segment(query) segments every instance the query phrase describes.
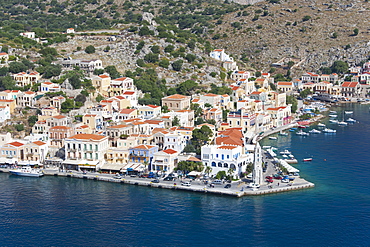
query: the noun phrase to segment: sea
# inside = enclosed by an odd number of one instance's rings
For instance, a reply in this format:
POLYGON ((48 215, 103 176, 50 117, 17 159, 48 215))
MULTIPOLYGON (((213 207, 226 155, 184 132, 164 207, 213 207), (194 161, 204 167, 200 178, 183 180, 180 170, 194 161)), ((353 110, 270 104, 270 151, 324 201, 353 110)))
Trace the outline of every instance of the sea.
POLYGON ((319 134, 302 137, 290 131, 288 136, 278 136, 277 140, 264 139, 260 145, 270 145, 276 147, 281 151, 288 148, 299 161, 295 166, 299 169, 302 177, 316 184, 314 188, 260 196, 237 198, 181 191, 176 191, 97 181, 60 177, 29 178, 0 173, 0 246, 316 246, 369 246, 370 226, 370 154, 369 150, 370 124, 369 105, 347 104, 330 109, 338 111, 338 119, 354 118, 359 122, 343 127, 328 123, 329 117, 322 120, 328 127, 338 130, 335 134, 319 134), (313 157, 312 162, 302 162, 303 158, 313 157), (344 110, 354 111, 353 115, 345 115, 344 110))

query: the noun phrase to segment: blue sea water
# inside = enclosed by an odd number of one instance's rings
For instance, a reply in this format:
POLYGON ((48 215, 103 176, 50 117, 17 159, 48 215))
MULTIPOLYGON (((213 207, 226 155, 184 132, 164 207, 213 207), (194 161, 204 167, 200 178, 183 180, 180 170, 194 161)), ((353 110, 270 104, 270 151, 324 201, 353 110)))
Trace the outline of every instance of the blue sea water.
POLYGON ((279 136, 277 141, 265 140, 260 144, 275 146, 282 150, 287 149, 291 150, 298 160, 309 157, 313 157, 313 162, 301 162, 294 166, 301 170, 302 177, 316 184, 316 188, 262 196, 235 198, 141 187, 129 185, 59 177, 25 178, 0 173, 0 246, 243 246, 369 246, 370 224, 370 202, 369 187, 370 155, 369 151, 370 123, 369 106, 356 104, 334 109, 338 111, 339 118, 343 118, 343 110, 354 110, 353 118, 357 119, 359 123, 344 127, 327 124, 332 128, 337 129, 337 134, 320 134, 303 137, 290 133, 288 137, 279 136))

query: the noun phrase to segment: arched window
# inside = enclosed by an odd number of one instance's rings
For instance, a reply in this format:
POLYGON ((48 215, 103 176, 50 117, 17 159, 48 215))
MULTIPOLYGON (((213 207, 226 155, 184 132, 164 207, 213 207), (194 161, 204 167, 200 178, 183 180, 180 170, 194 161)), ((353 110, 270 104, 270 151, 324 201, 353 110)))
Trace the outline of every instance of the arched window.
POLYGON ((236 170, 236 166, 234 164, 230 164, 230 168, 231 168, 235 171, 236 170))
POLYGON ((228 168, 228 163, 224 163, 223 167, 224 165, 224 168, 228 168))
POLYGON ((218 164, 218 167, 222 167, 222 163, 220 161, 218 164))
POLYGON ((216 162, 212 162, 211 166, 212 164, 212 167, 216 167, 216 162))

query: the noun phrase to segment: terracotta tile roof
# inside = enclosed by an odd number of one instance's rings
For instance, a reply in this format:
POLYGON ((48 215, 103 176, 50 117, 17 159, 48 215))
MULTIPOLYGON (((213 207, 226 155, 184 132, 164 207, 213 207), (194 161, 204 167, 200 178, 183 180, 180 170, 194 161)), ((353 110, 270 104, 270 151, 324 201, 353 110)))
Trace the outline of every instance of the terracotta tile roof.
POLYGON ((98 115, 92 114, 88 114, 84 115, 84 117, 96 117, 98 115))
POLYGON ((104 75, 102 75, 97 76, 103 79, 106 78, 109 78, 109 76, 102 74, 104 75))
POLYGON ((356 87, 359 83, 357 82, 342 82, 344 83, 340 86, 343 87, 347 87, 352 88, 356 87))
POLYGON ((212 51, 222 52, 224 50, 222 49, 215 49, 212 51))
POLYGON ((178 152, 172 149, 165 149, 167 150, 163 150, 163 152, 169 154, 174 154, 178 152))
POLYGON ((193 99, 192 102, 199 102, 201 100, 199 99, 193 99))
POLYGON ((1 52, 0 55, 0 56, 7 55, 9 55, 5 52, 1 52))
POLYGON ((25 94, 30 94, 28 95, 35 94, 35 92, 30 91, 26 91, 28 92, 25 92, 25 94))
POLYGON ((150 124, 159 124, 163 122, 164 121, 156 120, 146 120, 143 122, 150 124))
POLYGON ((45 82, 41 84, 51 85, 54 83, 49 82, 45 82))
POLYGON ((187 160, 187 161, 200 162, 201 162, 201 160, 197 158, 192 156, 193 157, 189 157, 187 160))
POLYGON ((222 94, 224 95, 220 95, 225 98, 226 97, 231 97, 227 94, 222 94))
POLYGON ((76 128, 79 129, 85 129, 90 127, 87 125, 82 125, 76 128))
POLYGON ((98 141, 103 139, 107 137, 105 136, 93 134, 78 134, 73 136, 72 136, 66 139, 70 139, 87 140, 96 140, 98 141))
POLYGON ((114 129, 125 128, 130 126, 122 124, 120 125, 110 126, 106 128, 114 129))
POLYGON ((136 93, 133 91, 126 91, 122 94, 125 95, 132 95, 136 93))
POLYGON ((160 132, 166 134, 170 132, 166 129, 162 128, 154 128, 152 131, 153 134, 160 132))
POLYGON ((33 143, 39 146, 45 145, 47 143, 40 141, 37 141, 33 142, 33 143))
POLYGON ((129 114, 137 110, 135 109, 122 109, 120 112, 120 114, 129 114))
POLYGON ((288 82, 280 81, 276 84, 279 86, 291 86, 294 84, 292 82, 288 82))
POLYGON ((51 127, 50 130, 58 130, 65 129, 63 130, 71 129, 73 128, 66 126, 53 126, 55 127, 51 127))
POLYGON ((9 145, 15 146, 18 147, 25 145, 24 144, 16 141, 16 142, 9 143, 9 145))
POLYGON ((132 148, 135 149, 146 149, 147 150, 152 148, 156 146, 144 145, 140 145, 132 148))
POLYGON ((236 148, 236 146, 230 146, 222 145, 224 146, 220 146, 216 149, 227 149, 231 150, 236 148))
POLYGON ((1 99, 0 102, 13 102, 15 100, 7 100, 1 99))
POLYGON ((60 115, 56 115, 58 116, 53 116, 53 118, 59 119, 66 118, 66 116, 60 115))
POLYGON ((255 91, 255 92, 250 93, 253 95, 258 95, 262 93, 260 92, 255 91))
POLYGON ((178 94, 173 94, 175 95, 171 95, 164 98, 167 99, 184 99, 189 97, 178 94))
POLYGON ((213 97, 218 96, 218 95, 211 93, 209 93, 202 96, 210 97, 213 97))
POLYGON ((117 78, 112 81, 123 81, 127 79, 127 77, 120 77, 122 78, 117 78))
POLYGON ((216 139, 216 144, 219 145, 234 145, 243 146, 244 142, 243 141, 243 135, 241 129, 242 128, 230 128, 223 131, 221 131, 216 139))
POLYGON ((153 105, 147 105, 148 107, 155 108, 159 108, 161 106, 153 105))

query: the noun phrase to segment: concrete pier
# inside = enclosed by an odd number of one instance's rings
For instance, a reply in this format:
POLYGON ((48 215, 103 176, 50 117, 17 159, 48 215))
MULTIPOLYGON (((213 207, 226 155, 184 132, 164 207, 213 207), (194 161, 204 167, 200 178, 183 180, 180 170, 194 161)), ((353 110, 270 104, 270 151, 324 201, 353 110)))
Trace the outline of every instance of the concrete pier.
MULTIPOLYGON (((131 177, 127 176, 121 179, 115 179, 113 174, 106 174, 92 173, 84 174, 80 172, 60 172, 57 170, 44 170, 45 176, 58 176, 92 180, 118 183, 141 186, 165 189, 191 191, 201 193, 208 193, 218 195, 232 196, 235 197, 252 196, 284 192, 295 190, 311 188, 315 186, 315 185, 301 178, 296 178, 295 182, 290 184, 282 183, 278 179, 272 184, 262 184, 260 188, 256 190, 251 188, 247 188, 247 185, 243 182, 231 182, 231 188, 224 188, 225 184, 219 185, 215 185, 214 187, 210 187, 199 180, 192 181, 190 186, 181 186, 181 180, 173 181, 165 181, 161 180, 157 183, 150 182, 154 179, 131 177)), ((0 172, 8 172, 10 169, 2 168, 0 172)), ((182 181, 190 181, 185 179, 182 181)))

